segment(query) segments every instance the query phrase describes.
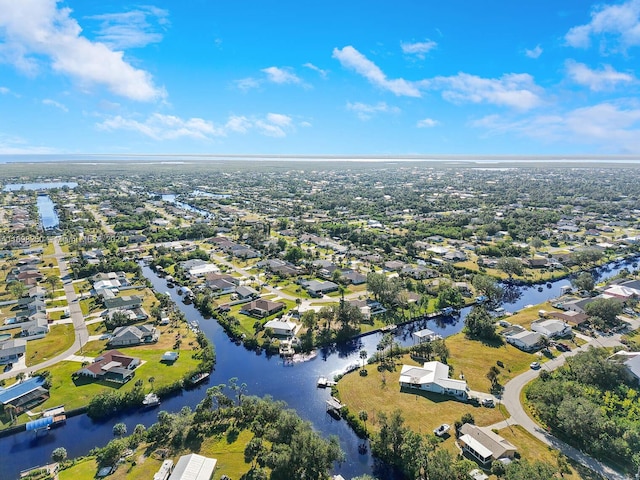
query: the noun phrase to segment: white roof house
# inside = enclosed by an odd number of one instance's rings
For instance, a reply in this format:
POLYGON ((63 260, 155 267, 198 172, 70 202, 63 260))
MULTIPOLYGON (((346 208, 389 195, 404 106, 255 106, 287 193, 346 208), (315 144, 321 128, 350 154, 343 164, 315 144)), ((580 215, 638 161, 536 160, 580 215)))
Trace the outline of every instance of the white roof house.
POLYGON ((217 463, 216 459, 206 457, 196 454, 188 454, 180 457, 174 468, 169 480, 211 480, 217 463))
POLYGON ((188 272, 190 276, 196 277, 200 277, 204 276, 209 273, 217 273, 221 270, 215 265, 211 263, 203 263, 205 264, 198 265, 191 268, 188 272))
POLYGON ((556 319, 542 319, 544 320, 534 321, 531 325, 531 330, 540 334, 548 338, 556 338, 568 335, 571 331, 571 327, 564 321, 556 319))
POLYGON ((274 334, 279 335, 286 335, 290 336, 294 334, 297 327, 297 324, 292 321, 288 320, 280 319, 275 319, 267 322, 264 326, 266 328, 270 328, 274 334))
POLYGON ((407 365, 403 365, 400 376, 399 382, 402 387, 418 389, 443 394, 467 398, 469 390, 466 382, 462 380, 449 379, 449 366, 437 361, 425 362, 423 367, 419 367, 407 365))

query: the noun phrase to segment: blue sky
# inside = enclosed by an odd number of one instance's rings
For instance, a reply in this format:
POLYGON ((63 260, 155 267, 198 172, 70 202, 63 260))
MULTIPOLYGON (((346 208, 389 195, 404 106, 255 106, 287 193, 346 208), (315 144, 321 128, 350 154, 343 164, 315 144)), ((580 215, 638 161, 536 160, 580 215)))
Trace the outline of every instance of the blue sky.
POLYGON ((282 0, 192 0, 133 3, 110 0, 0 0, 0 154, 67 153, 355 154, 476 154, 491 155, 640 154, 640 0, 594 3, 583 0, 489 1, 364 0, 311 2, 282 0))

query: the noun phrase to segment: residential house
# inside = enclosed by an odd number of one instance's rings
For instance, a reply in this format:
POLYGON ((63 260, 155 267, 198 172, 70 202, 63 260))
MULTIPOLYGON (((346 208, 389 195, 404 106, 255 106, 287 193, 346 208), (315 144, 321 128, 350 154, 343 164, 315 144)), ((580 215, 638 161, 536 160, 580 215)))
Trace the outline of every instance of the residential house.
POLYGON ((402 269, 401 273, 412 278, 416 280, 420 280, 434 278, 438 277, 438 272, 432 269, 430 269, 422 265, 418 265, 416 266, 406 266, 402 269))
POLYGON ((360 285, 366 283, 367 279, 366 275, 351 269, 345 269, 341 271, 341 277, 346 283, 356 285, 360 285))
POLYGON ((49 332, 49 328, 48 321, 45 314, 35 314, 39 316, 33 318, 33 320, 21 323, 20 325, 21 329, 21 335, 26 337, 40 335, 45 335, 49 332))
POLYGON ((299 274, 299 269, 294 265, 290 263, 283 260, 277 259, 271 259, 256 263, 257 268, 264 268, 283 277, 293 276, 299 274))
POLYGON ((620 362, 626 367, 631 377, 640 383, 640 352, 634 352, 620 351, 610 357, 611 358, 620 362))
POLYGON ((277 313, 285 308, 285 304, 281 302, 276 302, 260 298, 251 302, 244 307, 241 311, 249 315, 261 318, 263 318, 277 313))
POLYGON ((492 462, 500 459, 513 458, 517 450, 515 446, 505 439, 492 431, 486 427, 480 427, 467 423, 460 427, 459 431, 461 435, 458 439, 458 443, 461 447, 463 451, 479 463, 484 468, 490 467, 492 462))
POLYGON ((216 459, 207 457, 192 453, 192 454, 181 456, 174 468, 168 480, 211 480, 213 476, 216 467, 217 461, 216 459))
POLYGON ((17 362, 21 356, 23 356, 26 351, 26 340, 22 339, 10 339, 0 343, 0 365, 3 365, 17 362))
POLYGON ((337 291, 340 288, 337 284, 330 281, 322 281, 312 280, 308 281, 303 279, 300 283, 307 291, 311 296, 318 297, 331 292, 337 291))
POLYGON ((247 286, 240 286, 235 288, 235 292, 238 298, 242 300, 250 299, 259 297, 259 292, 252 288, 247 286))
POLYGON ((82 376, 87 376, 98 380, 102 380, 117 383, 125 383, 135 376, 134 369, 141 364, 140 359, 128 356, 123 354, 117 350, 111 350, 94 359, 94 362, 86 366, 75 372, 75 375, 82 376))
POLYGON ((268 328, 272 330, 275 335, 286 336, 292 336, 296 333, 297 324, 292 321, 288 319, 275 319, 269 321, 265 323, 264 328, 268 328))
POLYGON ((14 415, 19 415, 25 411, 43 402, 49 398, 48 390, 46 387, 46 379, 40 376, 36 376, 14 384, 7 388, 0 387, 0 403, 6 409, 7 405, 12 405, 15 409, 14 415))
POLYGON ((545 257, 534 257, 530 258, 527 258, 525 261, 528 267, 531 268, 542 268, 547 267, 549 263, 549 259, 545 257))
POLYGON ((569 310, 564 312, 554 311, 546 313, 551 318, 555 318, 563 321, 569 324, 577 327, 581 325, 588 320, 588 315, 574 311, 569 310))
POLYGON ((114 330, 112 338, 109 340, 108 344, 110 348, 116 347, 138 345, 148 343, 154 343, 158 341, 159 333, 153 325, 149 324, 137 326, 132 325, 119 327, 114 330))
POLYGON ((384 269, 388 271, 394 272, 398 272, 402 270, 406 265, 404 262, 396 260, 392 260, 384 263, 384 269))
POLYGON ((416 389, 447 395, 455 396, 465 399, 468 397, 469 389, 466 382, 462 380, 449 379, 449 366, 437 361, 425 362, 422 368, 408 365, 403 365, 400 376, 399 382, 401 387, 416 389))
POLYGON ((530 352, 539 349, 542 344, 542 335, 539 333, 529 331, 521 327, 516 326, 512 326, 501 332, 507 342, 524 351, 530 352))
POLYGON ((124 296, 107 299, 103 301, 105 308, 110 309, 131 309, 141 307, 142 303, 142 299, 139 297, 134 295, 132 296, 124 296))
POLYGON ((563 321, 555 319, 543 319, 532 322, 531 326, 531 330, 540 334, 548 338, 558 338, 568 336, 571 332, 571 327, 563 321))

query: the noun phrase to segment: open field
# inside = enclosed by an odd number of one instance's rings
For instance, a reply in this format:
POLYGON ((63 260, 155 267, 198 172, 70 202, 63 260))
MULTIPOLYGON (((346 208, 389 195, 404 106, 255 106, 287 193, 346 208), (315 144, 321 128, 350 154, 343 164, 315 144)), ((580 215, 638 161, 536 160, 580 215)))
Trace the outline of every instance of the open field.
POLYGON ((369 419, 367 423, 368 428, 376 431, 376 413, 383 412, 389 414, 397 409, 401 410, 408 427, 415 431, 424 433, 431 432, 442 423, 447 423, 451 425, 465 413, 471 413, 478 425, 488 425, 501 421, 504 417, 498 408, 477 407, 470 404, 458 401, 452 397, 425 392, 413 391, 401 391, 398 383, 402 362, 409 364, 417 364, 406 356, 401 361, 393 372, 385 371, 381 373, 377 369, 377 365, 368 365, 366 369, 368 373, 365 377, 355 371, 344 376, 339 382, 337 387, 341 401, 346 404, 350 411, 356 413, 362 410, 367 411, 369 419))
POLYGON ((52 325, 48 334, 44 338, 33 340, 27 342, 27 349, 25 354, 27 366, 35 365, 55 356, 63 352, 72 346, 75 339, 73 324, 62 324, 60 325, 52 325))

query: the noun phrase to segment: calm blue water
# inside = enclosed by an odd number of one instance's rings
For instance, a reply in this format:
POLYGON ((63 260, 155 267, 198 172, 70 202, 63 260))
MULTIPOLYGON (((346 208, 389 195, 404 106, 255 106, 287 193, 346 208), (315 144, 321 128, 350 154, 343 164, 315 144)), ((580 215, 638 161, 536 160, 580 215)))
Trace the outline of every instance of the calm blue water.
POLYGON ((178 201, 175 194, 162 194, 162 200, 167 202, 172 203, 178 207, 191 212, 196 213, 207 218, 213 218, 215 217, 212 213, 192 206, 183 202, 178 201))
MULTIPOLYGON (((269 357, 248 350, 229 341, 224 331, 214 320, 205 320, 192 305, 184 305, 174 289, 167 288, 165 281, 154 274, 147 266, 142 270, 158 291, 168 293, 185 314, 189 321, 197 320, 201 328, 215 344, 217 359, 215 370, 205 384, 163 402, 159 409, 125 413, 101 423, 92 421, 85 415, 69 419, 64 427, 52 431, 46 436, 36 439, 33 433, 23 433, 0 439, 0 480, 16 478, 20 470, 46 462, 55 448, 62 446, 66 448, 71 458, 85 454, 94 446, 104 446, 112 437, 112 426, 123 421, 131 432, 137 423, 149 425, 155 421, 159 410, 176 411, 186 405, 193 407, 202 399, 208 386, 227 382, 230 377, 237 377, 240 383, 246 383, 250 395, 270 395, 277 400, 283 400, 303 418, 311 421, 316 429, 326 436, 337 435, 348 460, 335 469, 346 478, 374 472, 374 460, 369 454, 361 455, 358 451, 358 439, 344 421, 337 421, 325 413, 325 400, 329 397, 330 391, 316 388, 317 376, 330 376, 360 362, 359 352, 362 348, 373 354, 382 334, 374 334, 343 344, 322 349, 313 360, 286 367, 278 356, 269 357)), ((396 341, 403 345, 412 344, 411 332, 427 327, 446 337, 461 330, 470 308, 465 308, 458 319, 449 318, 415 322, 396 331, 396 341)), ((523 287, 515 291, 511 301, 505 303, 505 309, 515 311, 529 304, 537 304, 560 295, 560 288, 569 281, 561 279, 539 293, 537 287, 523 287)), ((632 268, 630 263, 609 268, 599 268, 595 274, 610 276, 625 268, 632 268)), ((379 473, 379 478, 392 479, 392 475, 379 473)))
POLYGON ((43 182, 41 183, 33 183, 11 184, 6 184, 3 189, 3 190, 7 192, 12 191, 18 191, 22 189, 27 190, 44 190, 56 188, 61 188, 65 187, 71 188, 75 188, 78 184, 74 182, 43 182))
POLYGON ((48 230, 57 227, 59 224, 59 218, 55 210, 55 205, 51 199, 48 195, 38 195, 37 200, 37 205, 42 226, 46 230, 48 230))

